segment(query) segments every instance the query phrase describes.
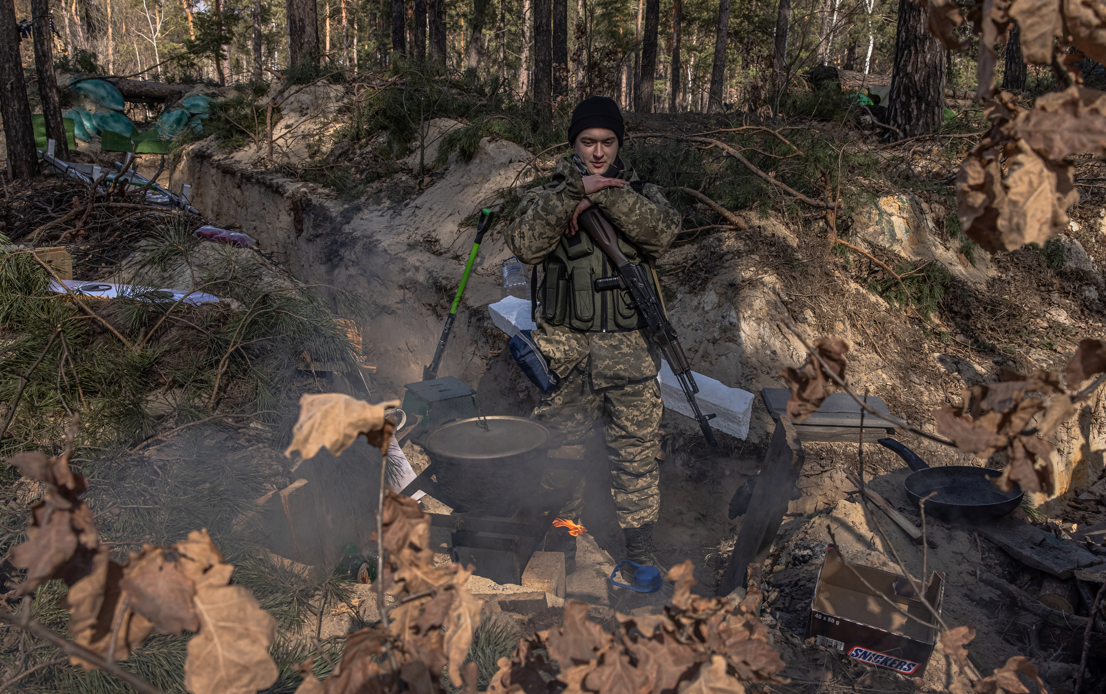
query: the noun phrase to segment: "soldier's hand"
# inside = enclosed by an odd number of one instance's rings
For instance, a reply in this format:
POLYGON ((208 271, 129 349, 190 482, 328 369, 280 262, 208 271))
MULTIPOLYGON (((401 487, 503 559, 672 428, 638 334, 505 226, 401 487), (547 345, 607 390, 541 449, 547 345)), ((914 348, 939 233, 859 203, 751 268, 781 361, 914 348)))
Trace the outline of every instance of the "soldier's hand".
POLYGON ((578 216, 593 204, 589 199, 585 197, 579 202, 574 211, 570 223, 570 227, 566 230, 565 235, 574 236, 578 229, 578 216))
POLYGON ((622 188, 626 183, 626 181, 616 178, 605 177, 600 175, 587 175, 582 177, 585 191, 587 195, 593 194, 605 188, 612 187, 622 188))

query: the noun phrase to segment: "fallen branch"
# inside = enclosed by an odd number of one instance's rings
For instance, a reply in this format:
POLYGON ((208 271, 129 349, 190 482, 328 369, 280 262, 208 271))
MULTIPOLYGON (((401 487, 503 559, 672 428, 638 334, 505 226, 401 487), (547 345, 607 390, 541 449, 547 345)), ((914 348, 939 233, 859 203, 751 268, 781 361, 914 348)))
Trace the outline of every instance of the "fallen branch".
POLYGON ((895 142, 884 145, 881 149, 887 149, 901 145, 908 142, 924 139, 937 138, 965 138, 982 137, 985 133, 979 133, 951 134, 925 134, 902 139, 895 142))
POLYGON ((278 411, 266 410, 248 414, 222 414, 214 415, 190 422, 160 434, 154 436, 140 443, 128 451, 128 453, 133 453, 141 449, 154 441, 159 440, 167 441, 168 437, 184 429, 207 422, 218 419, 227 419, 252 418, 264 414, 278 414, 278 411))
POLYGON ((887 265, 859 247, 844 241, 836 237, 833 239, 834 243, 842 245, 862 254, 886 270, 899 284, 903 291, 906 298, 909 298, 909 293, 900 275, 895 272, 887 265))
POLYGON ((61 331, 59 326, 51 335, 44 349, 37 359, 31 366, 25 374, 18 379, 20 383, 14 398, 10 403, 8 415, 2 427, 0 427, 0 438, 2 440, 14 418, 23 393, 31 375, 44 359, 55 339, 59 335, 61 331))
POLYGON ((1004 595, 1018 604, 1020 608, 1043 619, 1050 624, 1062 628, 1075 630, 1081 628, 1086 629, 1091 620, 1075 615, 1069 615, 1048 607, 1018 588, 1010 584, 1004 580, 984 571, 979 571, 979 577, 981 582, 1004 595))
POLYGON ((0 622, 5 622, 22 629, 51 643, 70 656, 75 656, 90 663, 121 680, 143 694, 165 694, 162 690, 123 668, 116 662, 104 658, 95 652, 65 638, 31 617, 29 610, 24 610, 17 614, 10 613, 5 610, 0 610, 0 622))
POLYGON ((40 264, 57 282, 84 312, 104 326, 124 344, 128 349, 132 346, 128 340, 104 319, 87 307, 79 298, 60 278, 50 266, 33 253, 29 256, 40 264))
POLYGON ((1089 613, 1091 617, 1088 621, 1084 632, 1082 653, 1079 670, 1074 689, 1073 694, 1079 694, 1083 680, 1084 673, 1086 669, 1091 639, 1090 638, 1092 625, 1096 622, 1095 617, 1096 613, 1106 591, 1106 583, 1103 583, 1090 607, 1089 613))
POLYGON ((706 205, 718 214, 729 221, 734 225, 741 229, 748 229, 748 224, 743 220, 727 209, 702 193, 693 189, 681 186, 679 190, 693 197, 706 205))
POLYGON ((663 137, 708 145, 719 148, 724 152, 736 159, 751 172, 765 181, 777 187, 785 193, 811 206, 823 209, 836 209, 840 203, 820 201, 800 193, 781 181, 752 164, 739 152, 729 145, 716 139, 696 136, 688 136, 669 133, 644 133, 637 136, 642 138, 655 137, 663 137))

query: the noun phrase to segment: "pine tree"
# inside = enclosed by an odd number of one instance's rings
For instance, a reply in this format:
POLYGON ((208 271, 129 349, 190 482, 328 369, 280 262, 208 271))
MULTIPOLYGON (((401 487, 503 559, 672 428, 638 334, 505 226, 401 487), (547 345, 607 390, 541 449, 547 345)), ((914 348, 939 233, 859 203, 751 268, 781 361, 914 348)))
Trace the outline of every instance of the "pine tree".
POLYGON ((318 22, 316 0, 286 0, 286 7, 288 38, 288 63, 291 68, 305 63, 312 66, 318 66, 319 50, 318 22))
POLYGON ((635 111, 643 113, 653 113, 653 93, 657 62, 657 39, 659 20, 659 0, 646 0, 645 6, 641 53, 641 68, 638 86, 635 96, 635 111))
POLYGON ((900 0, 897 27, 892 81, 889 97, 888 124, 899 130, 899 136, 904 138, 924 134, 942 124, 944 112, 944 91, 946 79, 946 52, 941 42, 927 30, 928 18, 926 7, 914 4, 911 0, 900 0))
POLYGON ((1027 77, 1027 68, 1020 45, 1020 28, 1016 22, 1010 27, 1009 38, 1005 51, 1005 63, 1002 89, 1013 92, 1021 92, 1025 90, 1027 77))
POLYGON ((55 155, 64 160, 68 159, 68 147, 63 124, 53 60, 53 39, 50 23, 50 13, 48 0, 32 0, 31 9, 33 20, 34 52, 39 93, 41 98, 47 138, 55 140, 55 155))
POLYGON ((6 143, 8 165, 13 179, 24 179, 33 177, 37 171, 38 160, 19 47, 20 43, 20 33, 17 27, 13 0, 0 0, 0 34, 10 37, 5 41, 0 41, 0 114, 2 114, 6 143))
POLYGON ((552 126, 552 43, 551 20, 551 0, 534 0, 534 56, 533 99, 536 110, 537 126, 546 131, 552 126))
POLYGON ((395 56, 400 56, 404 55, 406 51, 405 44, 405 19, 406 17, 404 0, 392 0, 391 37, 391 47, 395 56))
POLYGON ((567 90, 568 72, 568 58, 567 19, 568 5, 566 0, 552 0, 552 68, 553 94, 562 95, 567 90))
POLYGON ((669 113, 675 113, 679 111, 679 96, 681 81, 681 72, 682 68, 681 59, 682 17, 682 0, 673 0, 673 17, 672 21, 673 31, 673 39, 671 57, 669 100, 669 113))
POLYGON ((722 107, 724 79, 726 56, 726 47, 728 43, 730 10, 730 0, 720 0, 713 62, 709 92, 709 99, 708 110, 712 112, 720 112, 722 107))

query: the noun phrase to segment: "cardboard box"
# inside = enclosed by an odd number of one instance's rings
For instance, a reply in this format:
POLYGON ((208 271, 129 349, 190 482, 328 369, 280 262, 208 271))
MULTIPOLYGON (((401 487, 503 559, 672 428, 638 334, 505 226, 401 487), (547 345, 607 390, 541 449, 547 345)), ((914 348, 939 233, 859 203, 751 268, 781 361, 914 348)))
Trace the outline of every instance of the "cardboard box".
MULTIPOLYGON (((929 611, 913 592, 907 579, 901 575, 846 562, 835 547, 830 545, 819 576, 811 608, 811 615, 807 636, 816 638, 818 645, 831 647, 863 663, 892 670, 910 677, 922 677, 936 643, 939 632, 907 617, 887 604, 885 597, 907 613, 925 622, 934 623, 929 611), (857 573, 864 578, 874 591, 857 578, 857 573)), ((925 591, 926 600, 940 613, 944 587, 945 575, 935 571, 925 591)))

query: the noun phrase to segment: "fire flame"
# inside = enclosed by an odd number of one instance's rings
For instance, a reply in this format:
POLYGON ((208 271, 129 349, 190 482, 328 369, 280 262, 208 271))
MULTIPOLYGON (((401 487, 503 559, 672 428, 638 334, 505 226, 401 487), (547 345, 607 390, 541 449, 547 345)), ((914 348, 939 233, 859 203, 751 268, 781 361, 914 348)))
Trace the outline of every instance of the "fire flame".
POLYGON ((577 537, 587 532, 587 529, 582 525, 571 520, 558 518, 553 521, 553 527, 565 527, 571 536, 577 537))

